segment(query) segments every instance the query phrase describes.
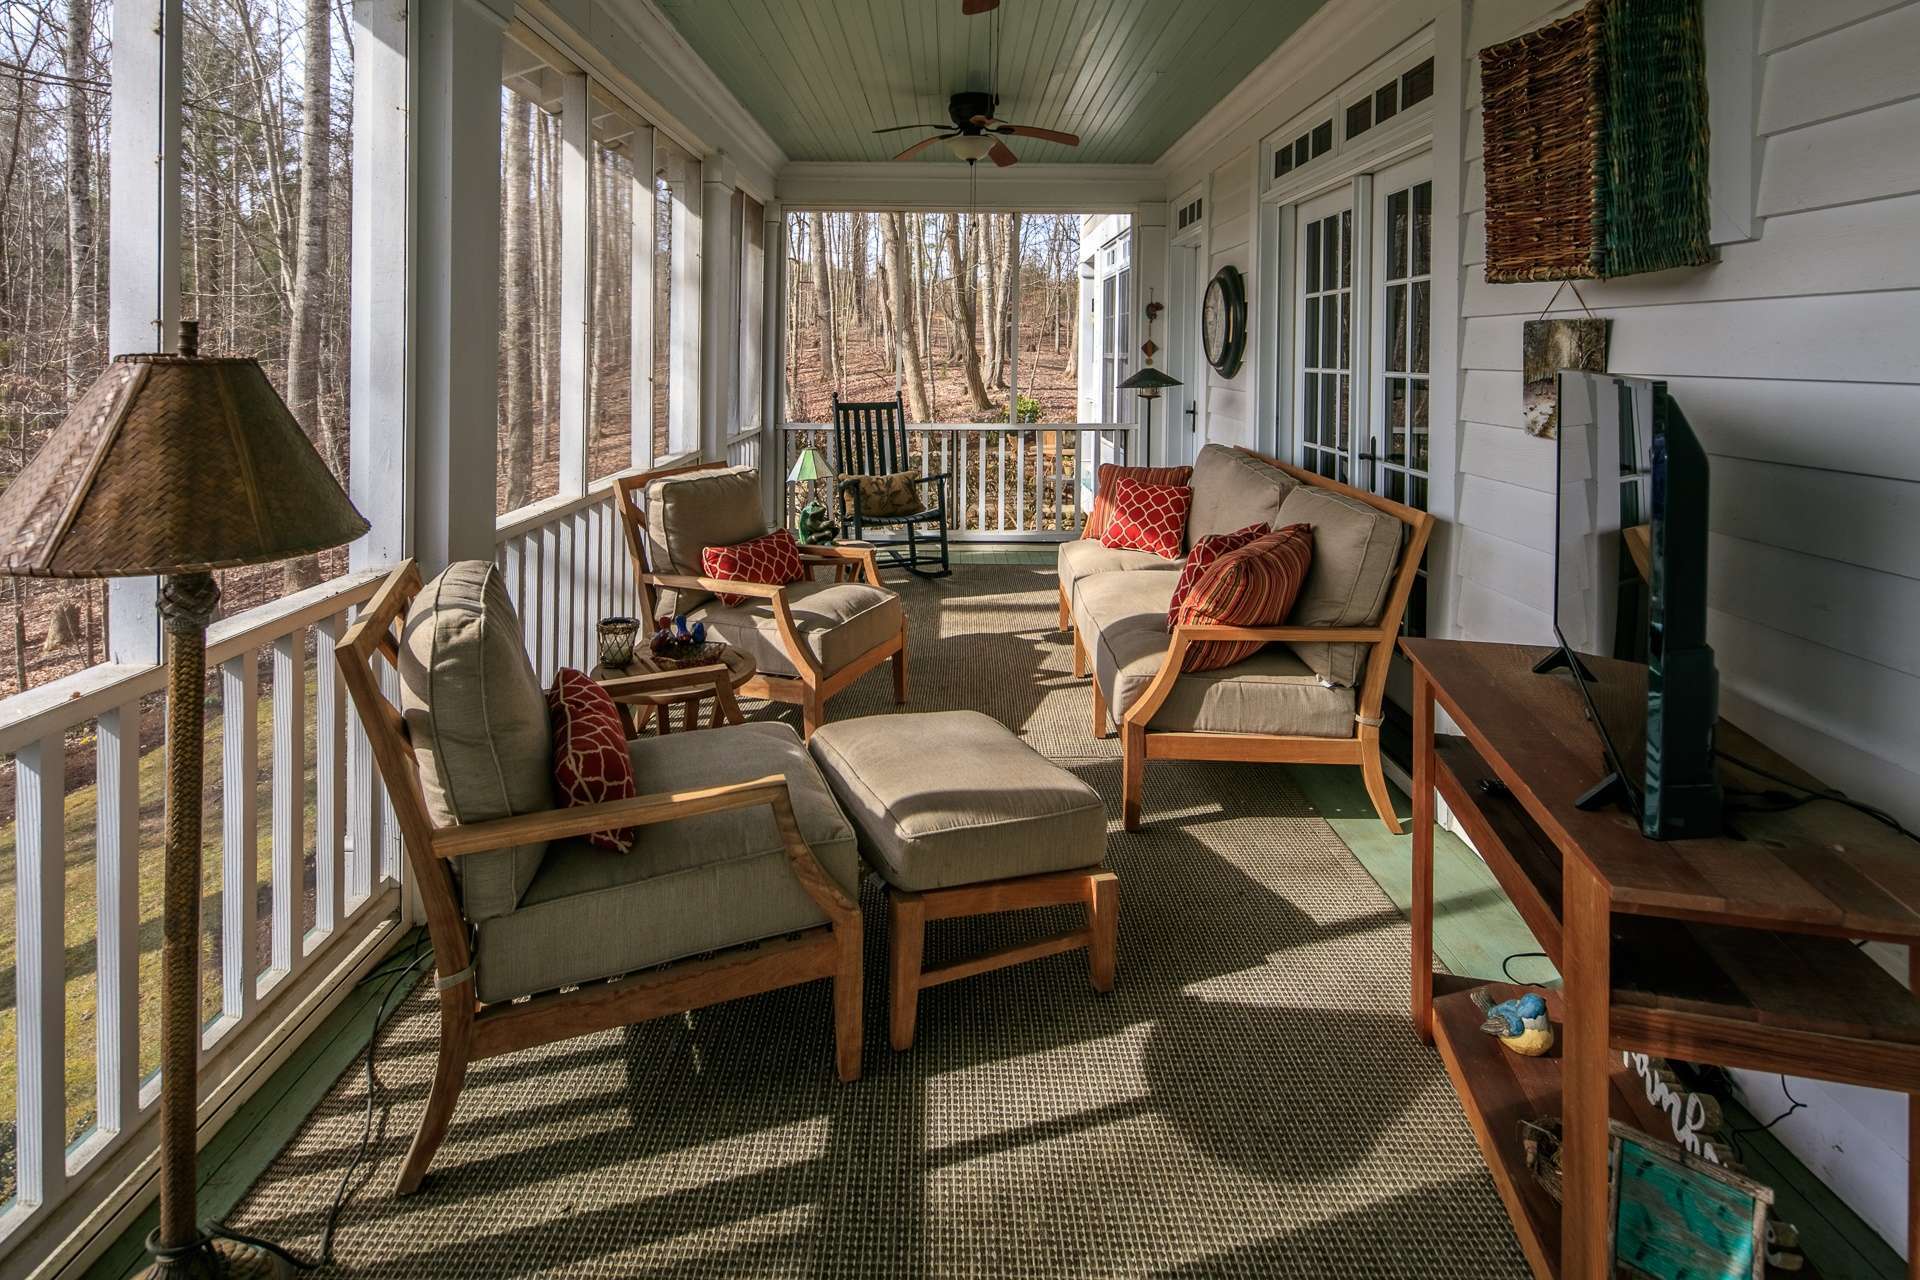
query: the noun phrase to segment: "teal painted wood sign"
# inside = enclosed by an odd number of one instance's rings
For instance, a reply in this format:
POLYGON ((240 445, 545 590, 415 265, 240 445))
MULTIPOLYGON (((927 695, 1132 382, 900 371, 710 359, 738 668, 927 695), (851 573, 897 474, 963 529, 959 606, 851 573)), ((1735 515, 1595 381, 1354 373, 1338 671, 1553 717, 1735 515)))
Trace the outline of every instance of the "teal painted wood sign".
POLYGON ((1773 1198, 1771 1189, 1615 1121, 1611 1123, 1613 1248, 1616 1265, 1629 1274, 1667 1280, 1761 1280, 1764 1272, 1766 1219, 1773 1198))

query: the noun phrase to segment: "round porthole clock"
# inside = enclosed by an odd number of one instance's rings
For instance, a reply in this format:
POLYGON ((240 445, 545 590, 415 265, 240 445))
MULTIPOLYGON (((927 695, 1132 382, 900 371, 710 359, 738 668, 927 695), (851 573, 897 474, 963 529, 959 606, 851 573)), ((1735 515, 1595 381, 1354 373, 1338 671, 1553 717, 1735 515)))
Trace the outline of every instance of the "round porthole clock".
POLYGON ((1222 377, 1231 378, 1239 371, 1246 345, 1247 307, 1243 276, 1235 267, 1225 266, 1218 271, 1208 284, 1204 296, 1201 317, 1203 352, 1208 362, 1222 377))

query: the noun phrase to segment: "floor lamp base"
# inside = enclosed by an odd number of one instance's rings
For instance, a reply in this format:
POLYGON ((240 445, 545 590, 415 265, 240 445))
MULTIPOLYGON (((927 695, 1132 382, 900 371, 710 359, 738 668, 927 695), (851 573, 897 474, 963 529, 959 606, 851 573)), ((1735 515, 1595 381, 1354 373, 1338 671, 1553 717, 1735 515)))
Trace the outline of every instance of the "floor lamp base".
POLYGON ((157 1232, 147 1240, 148 1253, 156 1259, 145 1274, 146 1280, 265 1280, 292 1277, 294 1271, 284 1258, 269 1250, 253 1244, 223 1237, 203 1237, 192 1245, 176 1250, 164 1249, 158 1244, 157 1232))

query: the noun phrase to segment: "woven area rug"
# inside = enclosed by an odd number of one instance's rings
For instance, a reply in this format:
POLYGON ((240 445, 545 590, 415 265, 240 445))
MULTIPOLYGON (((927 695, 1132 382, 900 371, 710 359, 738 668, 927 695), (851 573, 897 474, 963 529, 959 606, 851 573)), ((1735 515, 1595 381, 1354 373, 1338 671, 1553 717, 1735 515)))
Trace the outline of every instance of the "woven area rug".
MULTIPOLYGON (((390 1188, 425 1095, 438 1028, 427 985, 416 991, 380 1037, 377 1063, 390 1105, 337 1240, 341 1274, 387 1277, 1077 1276, 1524 1277, 1525 1265, 1436 1053, 1414 1041, 1407 1013, 1407 924, 1278 767, 1169 763, 1148 770, 1146 832, 1120 831, 1115 749, 1091 738, 1090 698, 1054 625, 1054 576, 1044 569, 960 565, 949 581, 901 585, 912 615, 912 708, 974 707, 991 713, 1099 789, 1113 811, 1108 861, 1121 880, 1119 987, 1108 997, 1091 992, 1082 954, 1059 956, 934 989, 923 996, 917 1044, 902 1055, 886 1045, 883 900, 869 881, 865 1078, 846 1086, 833 1078, 829 987, 819 983, 482 1063, 472 1069, 450 1133, 421 1194, 399 1200, 390 1188)), ((362 1131, 364 1065, 356 1063, 232 1217, 232 1226, 309 1250, 362 1131)), ((930 964, 1061 927, 1063 915, 1035 911, 1024 918, 945 922, 930 929, 930 964)), ((893 711, 884 668, 832 705, 834 717, 893 711)))

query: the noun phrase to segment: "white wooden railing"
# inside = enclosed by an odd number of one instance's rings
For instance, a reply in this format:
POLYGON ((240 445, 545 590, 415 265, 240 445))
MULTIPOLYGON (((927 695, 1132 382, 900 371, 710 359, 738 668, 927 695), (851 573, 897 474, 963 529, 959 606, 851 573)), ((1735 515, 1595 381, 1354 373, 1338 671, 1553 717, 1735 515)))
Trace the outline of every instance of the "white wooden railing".
POLYGON ((562 666, 591 670, 597 660, 597 623, 602 617, 637 614, 639 602, 609 478, 595 483, 583 496, 551 499, 509 514, 497 523, 495 558, 521 619, 526 647, 544 687, 562 666))
MULTIPOLYGON (((17 1258, 44 1255, 84 1221, 129 1208, 144 1192, 136 1175, 157 1151, 158 1036, 164 668, 106 663, 0 702, 0 785, 14 792, 13 866, 0 866, 14 893, 11 968, 12 1009, 0 1009, 0 1030, 10 1021, 17 1065, 0 1116, 13 1121, 12 1134, 1 1133, 0 1273, 21 1274, 17 1258), (91 1068, 70 1068, 69 1031, 94 1039, 91 1068)), ((209 710, 206 839, 207 912, 201 929, 213 959, 203 971, 202 1115, 223 1114, 265 1075, 263 1067, 326 996, 352 985, 346 974, 400 923, 398 846, 365 742, 347 703, 330 648, 355 608, 372 596, 380 574, 363 573, 332 581, 215 623, 208 634, 209 710), (264 770, 260 738, 270 740, 264 770)))
POLYGON ((762 433, 756 429, 732 437, 728 440, 726 448, 726 460, 730 466, 759 466, 762 444, 762 433))
MULTIPOLYGON (((1128 462, 1138 428, 1128 423, 1022 424, 909 424, 907 435, 915 470, 923 475, 948 474, 948 536, 960 540, 1001 541, 1058 541, 1076 537, 1091 497, 1095 467, 1101 462, 1128 462)), ((838 471, 831 424, 789 423, 782 427, 782 476, 804 446, 815 445, 838 471)), ((790 516, 816 496, 837 517, 838 505, 824 482, 786 487, 790 516)))

